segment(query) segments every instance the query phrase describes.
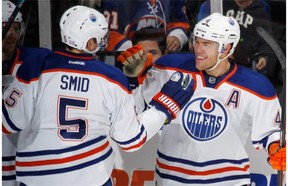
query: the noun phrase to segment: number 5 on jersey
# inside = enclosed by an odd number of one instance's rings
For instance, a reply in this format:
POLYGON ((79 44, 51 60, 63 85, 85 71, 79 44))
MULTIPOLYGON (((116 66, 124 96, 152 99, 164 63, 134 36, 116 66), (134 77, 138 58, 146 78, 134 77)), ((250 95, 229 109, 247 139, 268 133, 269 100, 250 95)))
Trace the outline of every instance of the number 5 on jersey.
POLYGON ((58 98, 58 114, 57 119, 58 119, 57 123, 59 128, 58 131, 58 135, 62 140, 67 141, 80 141, 84 139, 87 136, 88 132, 87 133, 88 121, 84 118, 80 117, 80 116, 82 112, 79 112, 79 110, 87 110, 88 107, 87 102, 88 104, 88 99, 72 97, 60 96, 58 98), (78 116, 73 118, 69 117, 72 113, 78 116))

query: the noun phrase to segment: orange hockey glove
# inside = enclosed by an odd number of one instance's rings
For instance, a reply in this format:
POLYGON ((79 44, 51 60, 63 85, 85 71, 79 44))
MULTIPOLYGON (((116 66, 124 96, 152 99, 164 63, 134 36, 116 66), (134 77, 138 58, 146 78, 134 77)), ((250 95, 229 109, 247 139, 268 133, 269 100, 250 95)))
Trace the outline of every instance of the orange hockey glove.
POLYGON ((269 163, 272 167, 272 168, 277 170, 286 171, 286 144, 284 147, 280 147, 279 144, 279 142, 275 142, 271 144, 270 143, 269 150, 269 163))
POLYGON ((147 75, 148 70, 152 67, 152 55, 153 54, 149 53, 146 54, 143 50, 142 46, 138 45, 134 45, 133 47, 128 49, 120 54, 117 58, 117 62, 121 62, 123 65, 123 70, 124 74, 128 77, 130 83, 130 85, 132 81, 133 83, 132 84, 137 84, 133 86, 138 86, 138 84, 143 84, 143 82, 145 79, 147 75), (133 81, 133 78, 136 78, 136 82, 135 80, 133 81))

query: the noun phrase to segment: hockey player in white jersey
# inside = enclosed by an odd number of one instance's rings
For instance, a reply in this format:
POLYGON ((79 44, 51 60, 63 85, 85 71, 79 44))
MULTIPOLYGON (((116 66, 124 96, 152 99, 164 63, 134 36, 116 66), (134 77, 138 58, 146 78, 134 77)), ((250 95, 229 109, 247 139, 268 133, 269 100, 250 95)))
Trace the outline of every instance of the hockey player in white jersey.
POLYGON ((245 144, 250 134, 253 145, 256 149, 266 149, 269 155, 269 162, 274 169, 281 170, 286 170, 286 146, 280 149, 279 144, 280 137, 281 107, 275 91, 268 79, 261 75, 237 64, 231 57, 240 37, 240 31, 238 23, 234 18, 226 17, 218 13, 214 13, 201 21, 194 27, 193 38, 194 54, 172 54, 166 55, 157 60, 154 66, 149 72, 143 84, 134 90, 135 99, 141 104, 141 100, 147 104, 153 100, 153 96, 175 71, 181 71, 192 76, 195 81, 195 91, 190 101, 186 104, 177 118, 168 125, 163 125, 159 147, 157 152, 156 169, 156 177, 157 185, 165 186, 186 185, 250 185, 250 167, 249 158, 245 149, 245 144))
MULTIPOLYGON (((18 12, 14 20, 5 36, 2 40, 2 94, 8 86, 13 80, 19 67, 23 62, 26 57, 32 54, 39 53, 45 53, 52 52, 48 49, 42 48, 26 47, 20 45, 25 31, 24 21, 21 12, 18 12)), ((18 134, 14 134, 7 136, 2 134, 2 186, 16 186, 16 176, 15 163, 16 149, 18 134)), ((8 25, 8 21, 13 13, 16 6, 10 1, 2 1, 2 25, 4 31, 8 25)))
POLYGON ((35 186, 44 185, 56 186, 103 185, 113 185, 110 178, 114 162, 114 154, 107 138, 108 135, 125 151, 136 151, 161 128, 165 121, 175 119, 177 114, 192 96, 194 81, 180 72, 175 73, 154 98, 158 101, 152 103, 154 107, 138 115, 135 110, 135 105, 132 93, 127 79, 120 70, 116 68, 94 59, 94 54, 101 48, 105 47, 108 31, 108 25, 104 16, 94 9, 83 6, 73 6, 62 15, 60 23, 62 42, 66 44, 66 50, 56 51, 51 53, 29 56, 19 68, 15 79, 5 92, 2 101, 2 127, 4 135, 21 131, 17 145, 16 166, 16 179, 23 185, 35 186))

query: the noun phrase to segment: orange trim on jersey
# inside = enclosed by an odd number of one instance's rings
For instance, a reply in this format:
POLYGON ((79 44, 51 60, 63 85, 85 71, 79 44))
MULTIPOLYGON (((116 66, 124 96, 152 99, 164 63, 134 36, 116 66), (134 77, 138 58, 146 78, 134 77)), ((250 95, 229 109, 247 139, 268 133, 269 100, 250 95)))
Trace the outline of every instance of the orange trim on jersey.
MULTIPOLYGON (((217 89, 232 76, 234 75, 237 69, 237 65, 235 63, 235 68, 220 82, 215 86, 215 89, 217 89)), ((206 83, 203 73, 203 71, 199 71, 201 72, 199 73, 201 77, 202 81, 203 87, 206 87, 206 83)))
POLYGON ((57 72, 66 72, 75 73, 87 75, 95 75, 103 78, 109 81, 110 82, 111 82, 118 85, 119 86, 125 91, 129 94, 132 94, 132 91, 129 91, 128 89, 118 82, 112 79, 111 79, 104 75, 94 72, 90 72, 77 70, 67 69, 54 69, 50 70, 46 70, 42 71, 42 74, 46 73, 57 72))
POLYGON ((19 48, 17 48, 16 53, 16 55, 12 66, 10 70, 9 74, 12 75, 15 67, 17 64, 21 64, 20 65, 24 62, 22 61, 20 61, 18 60, 20 55, 20 51, 19 48))
POLYGON ((167 29, 168 33, 169 31, 177 28, 181 28, 186 31, 189 31, 187 30, 191 27, 190 26, 188 23, 184 22, 171 22, 173 23, 168 23, 167 25, 167 29))
POLYGON ((30 79, 29 81, 26 81, 22 79, 17 76, 16 77, 19 82, 21 82, 25 84, 29 84, 34 81, 38 81, 39 79, 39 77, 30 79))
POLYGON ((173 171, 190 175, 196 175, 205 176, 209 175, 216 174, 233 171, 242 171, 244 172, 248 170, 250 166, 249 165, 245 165, 245 166, 241 168, 242 167, 234 167, 232 166, 220 168, 208 170, 206 171, 197 171, 186 169, 180 167, 165 165, 167 164, 160 163, 158 159, 157 160, 157 164, 161 169, 165 169, 173 171))
MULTIPOLYGON (((229 78, 235 74, 238 68, 237 64, 235 64, 235 68, 220 82, 215 87, 215 89, 217 89, 224 83, 226 83, 232 85, 232 86, 240 88, 242 90, 244 90, 251 93, 252 94, 263 99, 268 100, 272 100, 276 98, 277 97, 276 93, 274 96, 270 97, 266 97, 255 92, 251 90, 236 84, 230 83, 232 82, 227 81, 229 78)), ((203 71, 200 71, 201 78, 203 83, 203 86, 206 87, 205 79, 203 73, 203 71)))
POLYGON ((5 134, 11 134, 11 132, 9 132, 4 126, 2 122, 2 132, 5 134))
POLYGON ((15 165, 12 165, 8 166, 2 166, 2 171, 11 171, 15 170, 15 165))
POLYGON ((68 157, 59 159, 42 160, 38 161, 28 162, 24 162, 16 161, 16 166, 23 167, 40 166, 53 165, 57 164, 61 164, 75 161, 83 159, 100 152, 106 149, 109 145, 109 141, 105 141, 107 142, 101 146, 84 153, 68 157))
POLYGON ((251 90, 241 86, 234 84, 230 82, 226 82, 226 83, 231 85, 235 87, 237 87, 248 92, 249 92, 254 95, 265 100, 272 100, 276 98, 277 96, 277 94, 275 94, 275 95, 271 97, 267 97, 259 94, 251 90))
POLYGON ((106 48, 107 51, 113 51, 115 49, 116 45, 120 43, 122 40, 126 39, 126 37, 118 32, 116 31, 111 30, 110 33, 109 39, 108 42, 108 46, 106 48))
MULTIPOLYGON (((95 75, 103 78, 113 83, 118 85, 119 86, 126 92, 129 94, 132 94, 132 91, 130 91, 125 87, 121 84, 116 81, 113 80, 109 78, 108 77, 98 73, 92 72, 86 72, 75 70, 59 69, 55 69, 51 70, 45 70, 41 73, 44 74, 44 73, 59 72, 67 72, 83 74, 90 75, 95 75)), ((35 78, 33 78, 29 81, 24 81, 26 80, 20 79, 17 75, 16 77, 18 81, 26 84, 30 84, 31 82, 39 80, 39 77, 35 78)))
POLYGON ((54 53, 62 55, 67 57, 79 59, 86 60, 93 60, 94 59, 93 56, 76 56, 72 54, 68 54, 64 52, 59 51, 55 51, 54 53))
POLYGON ((131 146, 127 148, 120 147, 124 150, 127 151, 133 149, 135 149, 136 147, 136 149, 140 147, 144 144, 146 140, 146 135, 145 138, 142 139, 138 144, 131 146))
POLYGON ((201 78, 202 86, 205 87, 207 86, 206 83, 204 76, 202 71, 199 72, 201 78))
POLYGON ((238 68, 237 64, 235 64, 235 68, 220 82, 218 82, 220 83, 216 85, 215 89, 219 89, 217 88, 221 86, 219 85, 221 85, 225 82, 227 82, 227 81, 230 77, 234 75, 238 68))

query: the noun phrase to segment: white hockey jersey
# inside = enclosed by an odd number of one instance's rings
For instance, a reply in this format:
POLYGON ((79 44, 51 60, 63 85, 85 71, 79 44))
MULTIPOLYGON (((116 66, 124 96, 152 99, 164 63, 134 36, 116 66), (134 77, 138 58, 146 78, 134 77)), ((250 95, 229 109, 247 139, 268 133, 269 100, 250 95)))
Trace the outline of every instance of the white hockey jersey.
POLYGON ((136 115, 134 99, 127 80, 121 71, 102 62, 94 60, 92 55, 80 54, 75 54, 65 51, 57 51, 47 55, 35 55, 30 57, 19 69, 16 77, 5 93, 2 101, 3 105, 2 109, 3 131, 7 134, 21 131, 17 145, 16 164, 16 176, 18 181, 30 186, 35 185, 72 186, 87 185, 103 185, 110 177, 113 168, 114 160, 113 150, 109 144, 108 135, 125 151, 132 151, 140 149, 152 131, 156 133, 165 121, 166 117, 164 113, 153 109, 148 111, 148 115, 153 114, 152 128, 146 127, 145 122, 152 120, 143 114, 140 123, 136 115), (38 61, 37 65, 31 65, 33 61, 38 61))
MULTIPOLYGON (((18 133, 14 133, 16 134, 6 135, 2 135, 2 185, 5 186, 15 186, 16 184, 16 174, 15 165, 16 149, 18 137, 18 133)), ((13 55, 10 60, 6 61, 2 61, 2 92, 4 92, 9 85, 13 80, 16 75, 18 69, 25 59, 32 54, 35 55, 35 54, 40 55, 41 53, 44 54, 51 52, 51 51, 45 48, 33 48, 29 47, 17 46, 14 51, 13 55)))
MULTIPOLYGON (((279 139, 279 130, 281 107, 272 84, 263 76, 244 67, 238 66, 231 60, 231 68, 224 76, 217 78, 211 77, 205 73, 196 69, 193 54, 171 54, 162 57, 156 62, 154 67, 150 72, 142 87, 135 91, 135 95, 141 91, 147 104, 150 102, 152 97, 176 70, 192 74, 195 84, 195 92, 191 99, 183 109, 177 118, 168 125, 164 125, 162 129, 160 144, 157 152, 158 156, 156 162, 156 176, 157 184, 165 186, 184 185, 239 185, 250 184, 249 167, 249 159, 244 147, 250 133, 253 146, 258 149, 265 148, 273 141, 279 139)), ((134 100, 141 100, 140 96, 134 100)))

